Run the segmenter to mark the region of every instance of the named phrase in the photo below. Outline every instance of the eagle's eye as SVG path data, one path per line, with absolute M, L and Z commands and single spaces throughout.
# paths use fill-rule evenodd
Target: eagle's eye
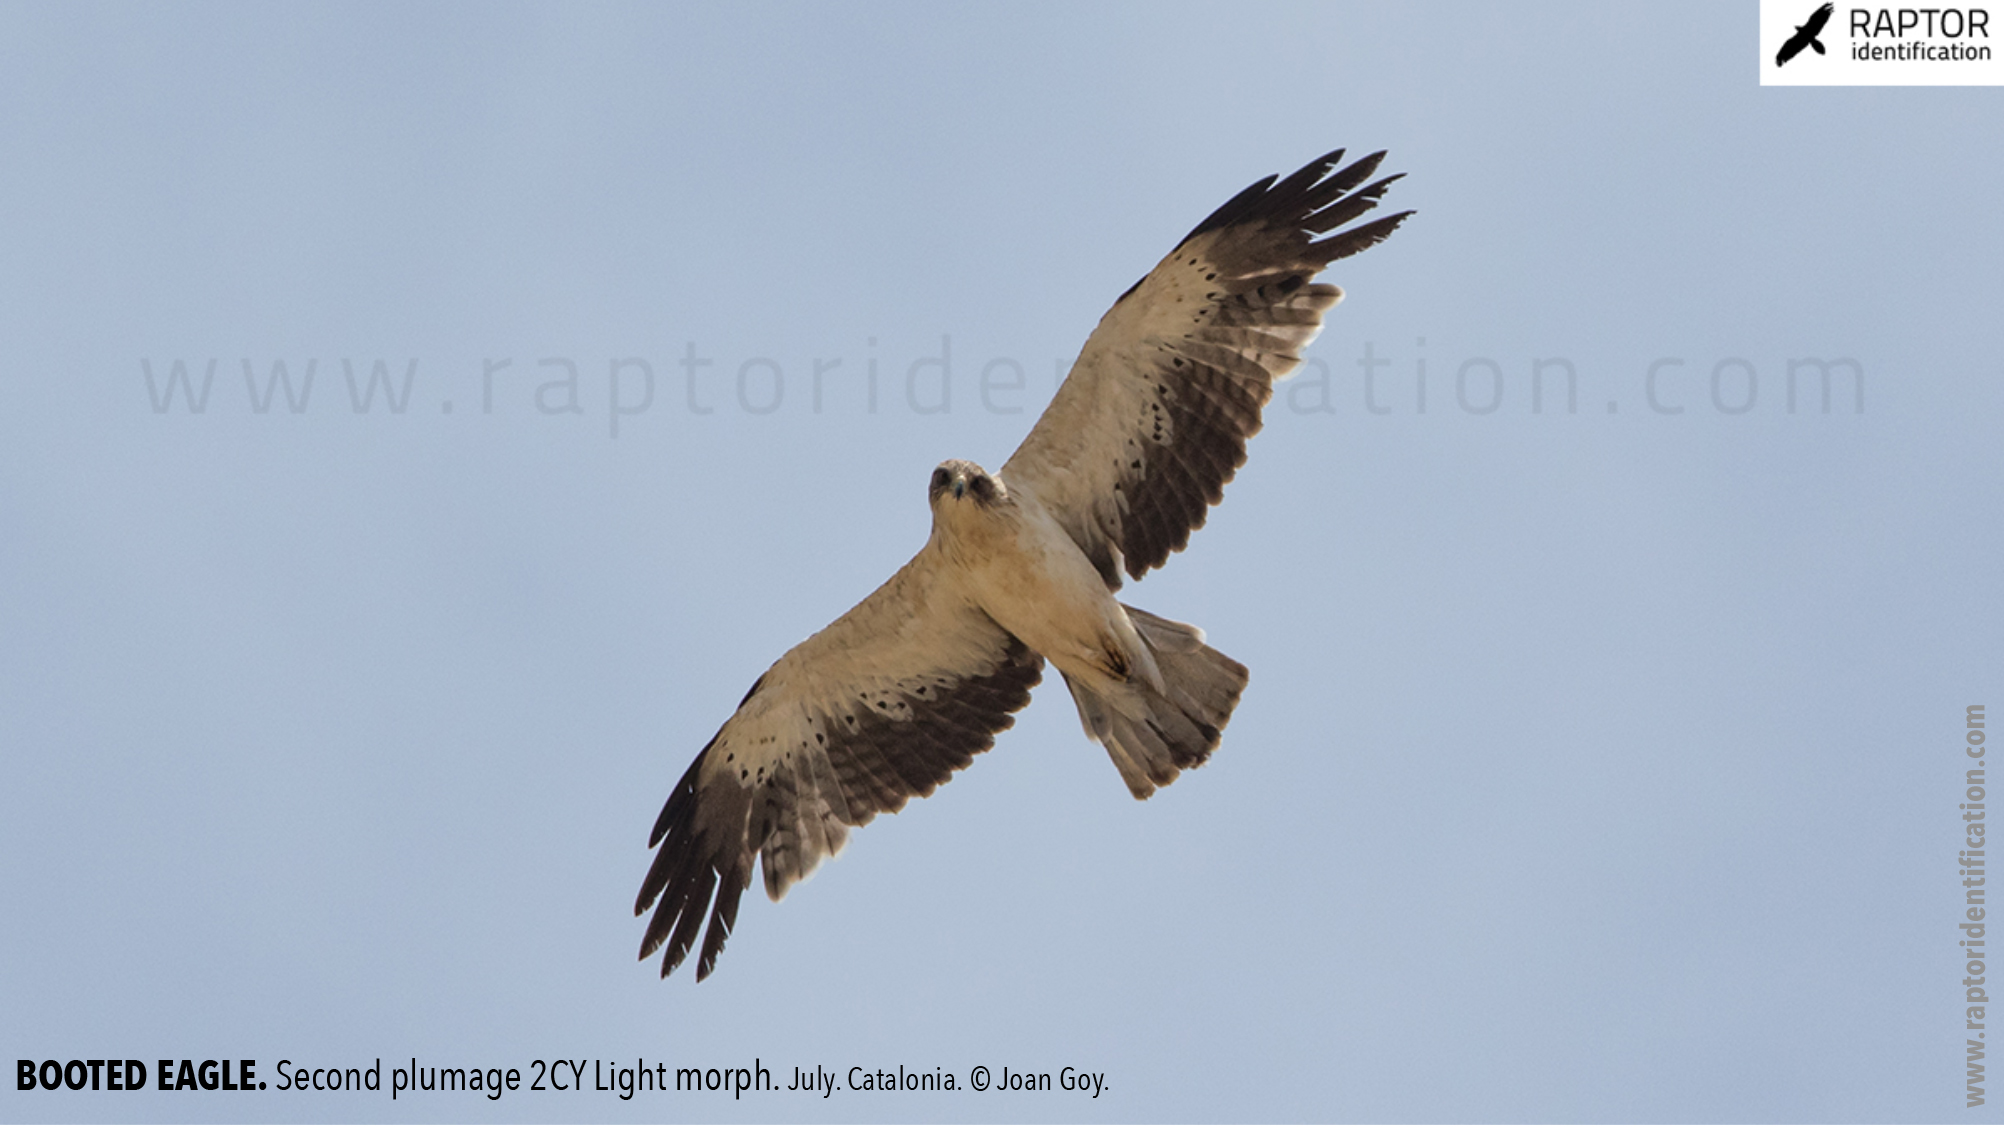
M 935 492 L 946 488 L 950 480 L 950 476 L 947 470 L 943 468 L 937 468 L 931 478 L 930 489 Z
M 974 477 L 970 483 L 970 488 L 978 498 L 985 499 L 992 497 L 994 492 L 994 486 L 992 480 L 985 475 Z

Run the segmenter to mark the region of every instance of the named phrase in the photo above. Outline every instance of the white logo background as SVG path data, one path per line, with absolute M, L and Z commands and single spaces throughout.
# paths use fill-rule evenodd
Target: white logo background
M 1836 2 L 1831 17 L 1818 36 L 1826 52 L 1820 55 L 1806 46 L 1784 66 L 1776 66 L 1776 56 L 1798 27 L 1809 21 L 1819 0 L 1760 0 L 1759 69 L 1761 86 L 1821 85 L 1962 86 L 2004 86 L 2004 3 L 1926 8 L 1909 1 L 1908 5 Z M 1901 44 L 1988 49 L 1988 59 L 1858 59 L 1853 50 L 1861 45 L 1886 48 Z M 1854 31 L 1854 12 L 1863 13 L 1865 25 L 1880 32 L 1870 36 Z M 1902 33 L 1897 30 L 1903 10 L 1913 25 Z M 1932 12 L 1933 35 L 1928 34 L 1929 16 Z

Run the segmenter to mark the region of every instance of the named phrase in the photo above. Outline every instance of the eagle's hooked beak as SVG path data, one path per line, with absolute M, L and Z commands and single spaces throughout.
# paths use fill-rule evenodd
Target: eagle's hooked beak
M 960 499 L 964 494 L 967 487 L 967 479 L 965 475 L 958 474 L 953 478 L 952 485 L 952 491 L 956 500 Z

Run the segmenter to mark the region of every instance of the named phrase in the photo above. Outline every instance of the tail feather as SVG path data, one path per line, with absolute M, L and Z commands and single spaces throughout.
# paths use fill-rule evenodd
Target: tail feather
M 1066 674 L 1086 734 L 1104 746 L 1136 799 L 1147 799 L 1158 787 L 1172 783 L 1182 770 L 1203 764 L 1215 748 L 1249 678 L 1246 667 L 1205 644 L 1203 632 L 1196 627 L 1164 619 L 1133 607 L 1124 607 L 1144 643 L 1150 648 L 1161 675 L 1161 691 L 1140 680 L 1105 686 L 1089 686 Z

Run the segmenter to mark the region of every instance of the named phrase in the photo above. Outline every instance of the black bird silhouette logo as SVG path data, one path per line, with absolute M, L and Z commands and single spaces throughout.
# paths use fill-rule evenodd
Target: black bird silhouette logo
M 1807 47 L 1813 48 L 1819 55 L 1826 54 L 1825 48 L 1818 37 L 1833 14 L 1833 3 L 1825 3 L 1816 9 L 1804 24 L 1797 27 L 1794 34 L 1783 44 L 1776 58 L 1777 68 L 1785 64 Z

